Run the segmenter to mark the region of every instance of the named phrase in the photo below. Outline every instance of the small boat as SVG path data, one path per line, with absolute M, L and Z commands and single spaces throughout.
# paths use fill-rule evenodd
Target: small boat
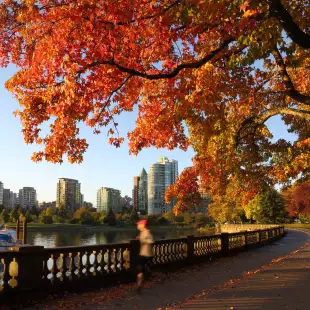
M 0 252 L 5 251 L 9 251 L 10 248 L 19 244 L 19 243 L 16 238 L 16 234 L 15 230 L 5 228 L 1 230 L 0 231 Z

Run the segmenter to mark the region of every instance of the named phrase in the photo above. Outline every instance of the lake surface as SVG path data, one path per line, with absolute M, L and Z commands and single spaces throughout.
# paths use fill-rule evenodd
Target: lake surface
M 53 231 L 45 232 L 47 231 L 28 232 L 27 241 L 28 244 L 43 246 L 49 248 L 53 247 L 72 246 L 76 246 L 100 244 L 118 243 L 119 242 L 131 240 L 136 238 L 138 231 L 80 231 Z M 201 234 L 195 229 L 182 229 L 156 230 L 156 229 L 152 231 L 155 240 L 178 238 L 185 237 L 189 235 L 206 235 L 206 233 Z

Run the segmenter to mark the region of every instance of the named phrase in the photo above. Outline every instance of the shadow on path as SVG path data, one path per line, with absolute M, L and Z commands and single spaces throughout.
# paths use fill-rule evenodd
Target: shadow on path
M 219 310 L 226 309 L 258 309 L 275 310 L 280 309 L 309 310 L 310 280 L 310 243 L 306 247 L 284 259 L 268 266 L 259 272 L 246 277 L 227 287 L 212 294 L 205 296 L 186 302 L 181 305 L 181 309 L 215 309 Z M 297 235 L 294 231 L 291 236 Z M 178 307 L 173 308 L 178 310 Z

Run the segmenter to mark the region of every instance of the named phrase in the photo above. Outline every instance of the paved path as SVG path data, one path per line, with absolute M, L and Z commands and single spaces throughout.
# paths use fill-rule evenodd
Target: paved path
M 272 310 L 283 309 L 306 310 L 310 309 L 310 243 L 308 242 L 304 247 L 279 260 L 264 267 L 257 272 L 244 277 L 238 281 L 231 283 L 221 289 L 209 294 L 200 294 L 200 298 L 195 298 L 184 303 L 179 307 L 173 309 L 189 309 L 193 310 L 210 309 L 222 310 L 233 309 L 257 309 Z
M 232 257 L 222 258 L 215 261 L 185 268 L 177 272 L 169 272 L 165 275 L 166 279 L 163 283 L 159 280 L 164 278 L 164 274 L 158 274 L 155 280 L 147 284 L 141 295 L 135 293 L 133 284 L 124 285 L 120 287 L 111 289 L 91 292 L 79 295 L 69 295 L 65 298 L 47 302 L 31 309 L 68 309 L 72 308 L 83 309 L 139 309 L 143 310 L 168 309 L 217 309 L 305 309 L 305 301 L 310 295 L 310 246 L 308 245 L 302 250 L 283 259 L 288 254 L 299 249 L 310 241 L 310 234 L 292 230 L 286 237 L 270 245 L 236 255 Z M 293 294 L 294 300 L 288 294 Z

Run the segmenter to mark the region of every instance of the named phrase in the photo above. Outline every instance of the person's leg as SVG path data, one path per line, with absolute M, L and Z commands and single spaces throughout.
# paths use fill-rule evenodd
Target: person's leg
M 151 267 L 153 257 L 152 259 L 152 257 L 148 257 L 145 265 L 145 275 L 148 279 L 149 278 L 152 276 L 152 272 Z
M 141 287 L 143 283 L 143 273 L 138 273 L 137 278 L 137 290 L 140 291 L 141 289 Z
M 141 287 L 143 283 L 144 273 L 145 265 L 145 261 L 144 257 L 140 256 L 139 257 L 138 273 L 137 276 L 137 288 L 138 292 L 140 292 Z

